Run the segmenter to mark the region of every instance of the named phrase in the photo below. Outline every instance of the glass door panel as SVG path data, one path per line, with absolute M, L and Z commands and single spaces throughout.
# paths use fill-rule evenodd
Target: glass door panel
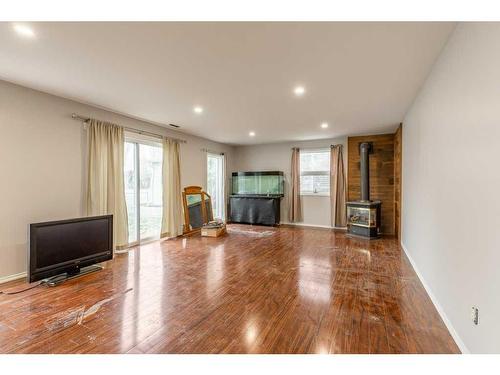
M 162 148 L 145 144 L 139 144 L 139 154 L 140 206 L 140 240 L 160 237 L 162 214 Z
M 162 150 L 161 145 L 138 142 L 134 140 L 125 142 L 124 161 L 124 181 L 128 221 L 129 241 L 130 244 L 136 243 L 146 239 L 160 238 L 162 214 Z
M 211 197 L 212 201 L 213 217 L 219 219 L 223 219 L 224 213 L 224 169 L 223 165 L 224 159 L 223 155 L 209 153 L 207 156 L 207 192 Z
M 138 183 L 137 152 L 136 143 L 125 142 L 124 161 L 124 175 L 125 193 L 127 210 L 128 220 L 128 224 L 129 244 L 138 241 L 138 217 L 137 202 L 138 198 L 137 191 Z

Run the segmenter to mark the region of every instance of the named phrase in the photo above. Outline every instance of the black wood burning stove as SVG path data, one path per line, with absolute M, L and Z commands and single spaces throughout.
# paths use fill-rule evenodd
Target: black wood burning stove
M 368 239 L 374 239 L 379 237 L 381 217 L 381 201 L 370 201 L 370 194 L 369 167 L 369 156 L 373 151 L 373 145 L 369 142 L 364 142 L 359 144 L 360 160 L 360 166 L 361 178 L 360 182 L 361 192 L 361 200 L 351 202 L 347 202 L 348 231 L 349 235 Z

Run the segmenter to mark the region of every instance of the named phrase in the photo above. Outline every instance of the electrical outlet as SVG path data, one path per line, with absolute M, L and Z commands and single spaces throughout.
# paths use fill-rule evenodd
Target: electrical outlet
M 479 321 L 479 311 L 477 307 L 472 307 L 471 317 L 472 321 L 475 325 L 478 325 Z

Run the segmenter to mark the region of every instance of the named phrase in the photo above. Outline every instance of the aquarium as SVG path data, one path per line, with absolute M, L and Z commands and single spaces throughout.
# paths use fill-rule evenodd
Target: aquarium
M 284 177 L 283 172 L 277 171 L 264 171 L 260 172 L 232 172 L 232 195 L 261 195 L 265 196 L 269 195 L 276 196 L 283 196 Z

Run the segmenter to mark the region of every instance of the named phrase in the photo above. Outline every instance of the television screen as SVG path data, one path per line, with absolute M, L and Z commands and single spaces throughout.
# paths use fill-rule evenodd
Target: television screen
M 112 215 L 90 217 L 59 221 L 30 224 L 29 278 L 31 282 L 63 273 L 78 273 L 80 268 L 112 259 L 113 253 L 113 229 Z

